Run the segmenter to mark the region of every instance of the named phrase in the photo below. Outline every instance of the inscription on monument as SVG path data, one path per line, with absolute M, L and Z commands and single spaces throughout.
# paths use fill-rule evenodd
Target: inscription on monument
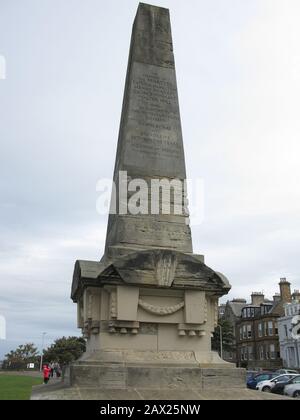
M 129 102 L 129 109 L 127 133 L 127 143 L 125 151 L 125 164 L 135 167 L 137 162 L 142 162 L 146 165 L 145 169 L 163 176 L 174 176 L 174 171 L 177 176 L 185 177 L 185 170 L 182 156 L 183 150 L 175 73 L 175 70 L 138 63 L 134 63 L 133 68 L 132 87 L 132 95 Z

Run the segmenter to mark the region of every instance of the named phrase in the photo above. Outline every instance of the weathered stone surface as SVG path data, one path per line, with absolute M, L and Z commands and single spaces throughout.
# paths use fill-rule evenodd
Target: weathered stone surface
M 143 178 L 149 187 L 151 179 L 160 179 L 164 178 L 185 180 L 186 175 L 179 107 L 170 22 L 169 11 L 166 9 L 140 3 L 133 27 L 119 136 L 114 178 L 118 188 L 119 171 L 127 171 L 129 179 L 134 178 Z M 106 245 L 106 254 L 109 254 L 109 247 L 119 245 L 146 249 L 150 247 L 164 247 L 178 250 L 184 252 L 192 252 L 191 232 L 189 227 L 186 223 L 186 214 L 165 217 L 161 213 L 157 215 L 110 215 L 108 225 Z M 182 201 L 186 198 L 182 195 Z

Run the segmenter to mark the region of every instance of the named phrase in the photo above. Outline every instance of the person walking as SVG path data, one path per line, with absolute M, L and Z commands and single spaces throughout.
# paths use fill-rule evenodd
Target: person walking
M 54 364 L 52 361 L 49 365 L 50 371 L 50 377 L 53 378 L 54 376 Z
M 43 368 L 43 372 L 44 384 L 47 384 L 49 380 L 51 369 L 47 366 L 49 365 L 44 365 Z
M 54 365 L 54 371 L 57 379 L 58 378 L 61 376 L 60 371 L 60 366 L 58 362 L 55 362 Z

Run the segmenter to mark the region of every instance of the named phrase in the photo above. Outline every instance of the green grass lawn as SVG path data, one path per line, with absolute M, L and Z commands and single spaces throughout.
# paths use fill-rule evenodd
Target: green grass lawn
M 42 383 L 42 378 L 31 377 L 27 376 L 22 376 L 4 375 L 0 374 L 0 400 L 29 400 L 30 398 L 32 387 L 34 385 L 38 385 Z

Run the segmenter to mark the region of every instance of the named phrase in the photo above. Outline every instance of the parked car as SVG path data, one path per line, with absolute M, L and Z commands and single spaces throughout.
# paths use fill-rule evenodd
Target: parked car
M 247 387 L 251 389 L 256 389 L 257 384 L 262 381 L 271 379 L 279 375 L 274 372 L 269 372 L 265 371 L 267 372 L 262 372 L 249 379 L 247 382 Z
M 262 372 L 256 370 L 254 371 L 249 370 L 247 371 L 246 372 L 246 382 L 248 382 L 248 380 L 249 380 L 260 373 Z
M 296 398 L 300 398 L 300 375 L 299 375 L 295 377 L 288 383 L 290 384 L 285 385 L 284 390 L 284 395 L 285 395 Z
M 277 375 L 284 374 L 298 374 L 300 373 L 296 370 L 290 369 L 277 369 L 275 373 L 279 374 Z
M 280 375 L 276 376 L 273 378 L 268 380 L 264 380 L 258 383 L 256 387 L 256 391 L 257 390 L 265 392 L 271 392 L 272 388 L 278 383 L 282 383 L 280 382 L 286 383 L 291 379 L 295 377 L 295 374 L 287 374 L 283 375 Z
M 289 379 L 286 381 L 280 381 L 275 384 L 271 390 L 272 393 L 283 395 L 285 386 L 286 385 L 290 384 L 292 380 L 298 376 L 300 377 L 300 375 L 292 375 L 294 376 L 289 376 Z

